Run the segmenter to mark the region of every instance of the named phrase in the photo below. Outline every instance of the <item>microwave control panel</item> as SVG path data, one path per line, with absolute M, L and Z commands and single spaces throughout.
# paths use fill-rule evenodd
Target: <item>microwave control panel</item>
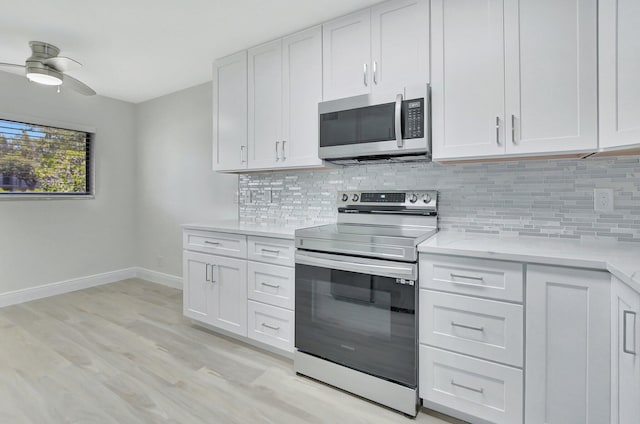
M 406 100 L 402 102 L 403 124 L 402 133 L 404 139 L 423 138 L 425 134 L 424 123 L 425 123 L 424 114 L 425 114 L 424 107 L 424 98 L 420 98 L 420 99 Z

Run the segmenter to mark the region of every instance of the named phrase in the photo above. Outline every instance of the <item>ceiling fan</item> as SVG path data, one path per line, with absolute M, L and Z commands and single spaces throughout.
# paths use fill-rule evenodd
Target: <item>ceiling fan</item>
M 12 64 L 8 63 L 0 63 L 0 71 L 12 72 L 19 74 L 26 73 L 26 77 L 32 82 L 45 85 L 58 86 L 58 91 L 60 91 L 60 86 L 64 84 L 64 87 L 71 89 L 81 94 L 91 96 L 97 93 L 87 85 L 64 73 L 70 70 L 76 69 L 82 66 L 79 62 L 67 57 L 59 56 L 60 49 L 53 45 L 44 42 L 36 41 L 30 41 L 29 45 L 32 51 L 32 55 L 26 59 L 25 65 Z

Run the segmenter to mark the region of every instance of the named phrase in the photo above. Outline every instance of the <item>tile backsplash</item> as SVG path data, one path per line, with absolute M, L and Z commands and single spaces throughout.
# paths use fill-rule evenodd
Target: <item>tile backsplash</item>
M 295 225 L 331 222 L 336 220 L 336 193 L 341 190 L 434 189 L 439 190 L 439 224 L 441 229 L 467 232 L 569 238 L 607 238 L 640 243 L 640 156 L 622 156 L 611 158 L 595 158 L 563 160 L 558 159 L 447 165 L 432 163 L 418 163 L 367 165 L 324 170 L 275 172 L 244 174 L 239 177 L 239 213 L 241 222 Z M 611 188 L 614 192 L 614 211 L 608 213 L 594 212 L 594 188 Z

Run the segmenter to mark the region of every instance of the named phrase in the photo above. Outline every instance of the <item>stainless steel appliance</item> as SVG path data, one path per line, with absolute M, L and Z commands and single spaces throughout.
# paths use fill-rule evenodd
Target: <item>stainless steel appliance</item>
M 374 93 L 329 101 L 319 103 L 319 157 L 327 161 L 345 165 L 365 162 L 430 160 L 431 153 L 430 128 L 430 107 L 429 84 L 407 87 L 400 92 L 384 94 Z
M 307 228 L 296 231 L 295 342 L 294 367 L 296 372 L 325 382 L 415 417 L 418 405 L 417 384 L 417 298 L 418 282 L 417 245 L 437 232 L 437 191 L 387 192 L 369 191 L 365 192 L 344 192 L 338 194 L 338 220 L 336 224 Z

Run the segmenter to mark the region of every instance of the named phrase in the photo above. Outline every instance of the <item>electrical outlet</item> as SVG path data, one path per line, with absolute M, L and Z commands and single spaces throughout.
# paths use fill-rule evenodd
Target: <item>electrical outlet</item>
M 594 189 L 594 207 L 595 211 L 602 212 L 611 212 L 614 210 L 613 199 L 613 189 Z

